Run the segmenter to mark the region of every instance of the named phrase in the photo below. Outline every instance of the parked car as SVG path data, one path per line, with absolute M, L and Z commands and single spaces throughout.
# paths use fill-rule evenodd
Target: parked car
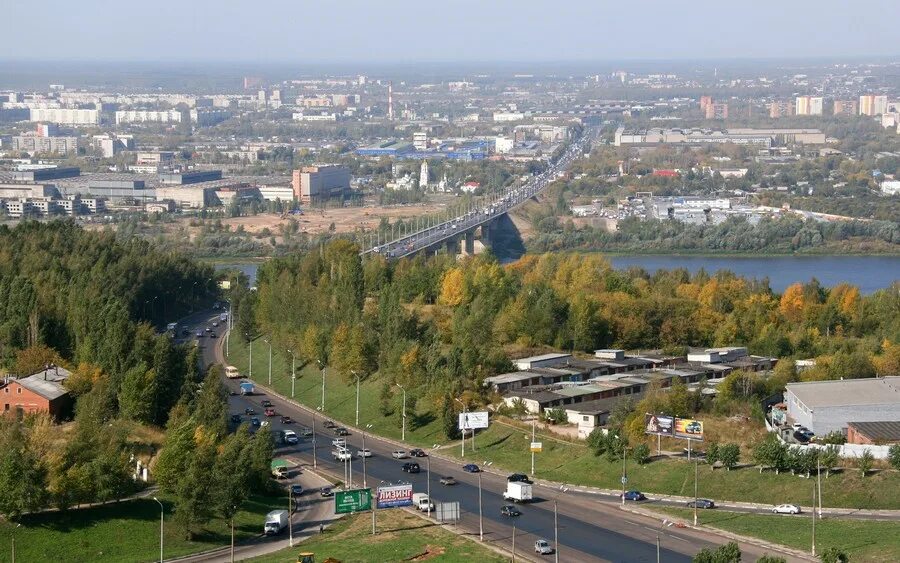
M 281 416 L 280 421 L 283 424 L 292 424 L 293 422 L 292 418 L 289 416 Z
M 454 477 L 450 476 L 442 476 L 439 481 L 441 485 L 442 485 L 450 486 L 458 484 Z
M 805 434 L 799 431 L 796 431 L 793 433 L 793 437 L 798 443 L 802 444 L 806 444 L 810 441 L 809 437 Z
M 347 436 L 351 433 L 344 427 L 340 427 L 335 429 L 335 434 L 338 436 Z
M 463 471 L 470 473 L 477 473 L 480 471 L 479 467 L 475 464 L 467 464 L 462 467 Z
M 409 457 L 408 453 L 406 451 L 402 450 L 396 450 L 391 453 L 393 458 L 398 459 L 405 459 Z
M 513 505 L 503 505 L 500 512 L 502 516 L 513 517 L 520 516 L 522 513 L 518 508 Z
M 534 483 L 524 474 L 519 473 L 515 473 L 508 476 L 507 479 L 508 482 L 520 482 L 528 484 Z
M 420 458 L 422 457 L 426 457 L 427 455 L 425 451 L 419 448 L 414 448 L 409 451 L 409 455 L 412 457 L 416 457 Z
M 264 408 L 272 407 L 273 406 L 270 400 L 264 399 L 266 400 L 262 400 L 261 405 Z
M 303 489 L 302 485 L 298 484 L 292 484 L 290 488 L 291 494 L 295 496 L 299 496 L 303 493 Z
M 715 508 L 715 502 L 709 499 L 698 499 L 695 501 L 690 501 L 686 504 L 688 508 L 693 508 L 695 507 L 705 509 L 710 509 Z
M 358 456 L 362 458 L 368 458 L 372 457 L 372 453 L 371 450 L 367 449 L 359 449 L 357 453 Z
M 535 549 L 535 553 L 542 555 L 548 555 L 554 553 L 554 549 L 551 543 L 544 539 L 538 539 L 534 545 Z
M 419 464 L 415 462 L 407 462 L 402 465 L 402 471 L 409 473 L 419 473 L 421 470 Z
M 334 496 L 333 489 L 332 487 L 328 486 L 329 487 L 324 487 L 320 489 L 320 495 L 323 497 L 330 497 Z
M 231 417 L 231 422 L 236 424 L 240 424 L 242 422 L 242 418 L 240 414 L 232 414 Z
M 639 501 L 646 500 L 645 495 L 639 491 L 635 490 L 631 490 L 624 493 L 624 499 L 627 501 Z
M 802 513 L 800 507 L 792 504 L 782 504 L 775 506 L 771 511 L 776 514 L 791 514 L 793 515 Z

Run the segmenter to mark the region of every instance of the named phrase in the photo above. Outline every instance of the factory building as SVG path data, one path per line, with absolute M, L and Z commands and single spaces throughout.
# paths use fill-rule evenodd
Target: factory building
M 342 198 L 350 192 L 350 173 L 347 166 L 331 164 L 319 164 L 298 169 L 293 172 L 292 184 L 295 197 L 304 204 L 325 200 L 338 197 Z

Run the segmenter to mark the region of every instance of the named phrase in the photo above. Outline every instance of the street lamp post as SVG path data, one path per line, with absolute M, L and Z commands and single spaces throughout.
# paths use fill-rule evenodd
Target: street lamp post
M 626 446 L 623 445 L 623 470 L 621 479 L 622 489 L 622 505 L 625 506 L 625 498 L 627 478 L 626 467 Z
M 512 562 L 515 563 L 516 559 L 516 549 L 515 545 L 516 533 L 516 526 L 514 521 L 512 528 Z
M 467 424 L 464 423 L 461 429 L 461 455 L 464 459 L 465 453 L 465 432 Z M 467 410 L 467 405 L 463 401 L 458 398 L 454 398 L 454 400 L 460 403 L 463 407 L 463 412 L 464 416 L 463 418 L 464 422 L 467 422 L 467 416 L 466 418 Z
M 325 411 L 325 363 L 318 359 L 317 362 L 321 367 L 322 375 L 321 400 L 321 411 L 324 415 Z
M 153 500 L 159 504 L 161 510 L 160 525 L 160 563 L 163 563 L 164 559 L 163 555 L 164 543 L 164 505 L 157 497 L 153 497 Z M 14 556 L 13 559 L 14 562 Z
M 366 447 L 365 443 L 366 435 L 366 430 L 371 429 L 373 424 L 367 424 L 363 430 L 362 438 L 363 452 L 363 487 L 366 488 L 367 486 L 366 458 Z
M 295 371 L 295 356 L 291 349 L 286 351 L 291 355 L 292 359 L 291 383 L 291 398 L 294 398 L 295 390 L 295 378 L 296 380 Z
M 293 527 L 292 522 L 294 510 L 293 499 L 292 487 L 289 487 L 289 511 L 288 509 L 289 516 L 288 520 L 289 538 L 289 547 L 293 547 L 293 536 L 292 531 Z
M 252 339 L 250 333 L 245 333 L 245 335 L 248 339 L 249 357 L 249 377 L 251 380 L 253 375 L 252 372 Z
M 533 447 L 529 449 L 531 449 L 531 475 L 534 476 L 535 472 L 535 451 Z M 535 442 L 536 436 L 536 422 L 534 418 L 532 420 L 532 443 Z
M 360 377 L 355 371 L 351 370 L 351 374 L 355 375 L 356 381 L 356 413 L 355 426 L 359 428 L 359 408 L 360 386 Z
M 15 532 L 21 525 L 21 523 L 17 523 L 15 527 L 12 532 L 11 541 L 11 563 L 15 563 L 16 558 L 15 549 Z
M 403 396 L 402 419 L 402 429 L 401 440 L 405 442 L 406 415 L 406 395 L 405 388 L 399 384 L 394 384 L 402 390 Z
M 478 489 L 479 511 L 479 535 L 480 541 L 484 542 L 483 533 L 483 521 L 482 498 L 482 476 L 480 470 L 477 475 L 478 475 Z
M 271 388 L 272 382 L 272 343 L 270 339 L 265 339 L 264 341 L 269 344 L 268 369 L 268 384 Z
M 428 499 L 427 509 L 428 517 L 431 518 L 431 508 L 432 498 L 430 493 L 431 483 L 430 460 L 432 452 L 429 452 L 426 459 L 427 483 L 426 492 Z
M 698 502 L 698 460 L 695 460 L 695 467 L 694 492 L 695 494 L 693 512 L 693 525 L 696 527 L 698 524 L 698 510 L 697 506 Z

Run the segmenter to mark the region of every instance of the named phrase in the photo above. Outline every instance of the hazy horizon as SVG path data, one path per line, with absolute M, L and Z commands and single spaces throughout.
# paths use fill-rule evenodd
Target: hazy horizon
M 860 5 L 840 0 L 759 1 L 750 5 L 698 0 L 691 2 L 663 2 L 642 0 L 613 4 L 581 1 L 549 3 L 533 0 L 482 2 L 471 0 L 452 0 L 431 4 L 402 0 L 381 5 L 355 0 L 346 0 L 337 8 L 304 7 L 288 0 L 272 0 L 250 10 L 244 2 L 196 0 L 189 3 L 161 0 L 148 9 L 146 5 L 88 0 L 76 6 L 61 0 L 47 0 L 38 7 L 15 1 L 7 10 L 10 20 L 30 23 L 8 27 L 0 61 L 149 62 L 323 65 L 328 64 L 501 64 L 602 63 L 636 61 L 710 62 L 723 61 L 886 58 L 899 55 L 895 26 L 900 14 L 900 3 L 889 0 L 873 0 Z M 55 40 L 33 41 L 36 33 Z

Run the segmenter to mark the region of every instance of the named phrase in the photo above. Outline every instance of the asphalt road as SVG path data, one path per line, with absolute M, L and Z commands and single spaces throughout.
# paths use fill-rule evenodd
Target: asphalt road
M 554 500 L 558 508 L 560 561 L 589 562 L 605 561 L 622 562 L 689 562 L 701 548 L 726 543 L 722 537 L 702 531 L 667 526 L 659 520 L 620 510 L 617 502 L 592 494 L 560 491 L 541 485 L 535 485 L 535 502 L 518 506 L 523 514 L 514 518 L 501 516 L 500 507 L 508 503 L 501 498 L 506 486 L 505 476 L 483 471 L 481 491 L 482 523 L 485 540 L 511 550 L 514 525 L 516 552 L 538 558 L 533 553 L 533 542 L 542 537 L 554 543 Z M 400 471 L 405 460 L 392 459 L 391 452 L 399 447 L 390 441 L 367 435 L 364 443 L 374 454 L 364 462 L 356 456 L 352 463 L 353 486 L 376 487 L 385 483 L 412 482 L 415 492 L 427 492 L 429 479 L 434 502 L 460 501 L 461 526 L 477 538 L 479 530 L 479 497 L 478 476 L 463 472 L 458 462 L 434 456 L 417 459 L 423 472 L 411 475 Z M 235 394 L 229 400 L 230 414 L 243 414 L 246 408 L 253 408 L 264 421 L 262 400 L 272 401 L 278 415 L 268 419 L 274 429 L 299 429 L 304 426 L 315 430 L 316 444 L 310 439 L 302 439 L 298 445 L 277 448 L 276 457 L 289 459 L 302 467 L 313 466 L 340 479 L 345 473 L 345 464 L 331 460 L 333 432 L 323 428 L 324 416 L 275 396 L 260 394 L 245 396 Z M 221 360 L 217 355 L 218 340 L 204 336 L 198 339 L 203 351 L 203 363 L 208 364 Z M 192 335 L 218 319 L 218 310 L 192 317 L 189 324 Z M 363 435 L 351 428 L 352 434 L 345 439 L 354 453 L 362 447 Z M 742 550 L 749 558 L 758 557 L 770 550 L 742 543 Z M 443 475 L 452 475 L 459 483 L 454 486 L 441 486 L 437 480 Z M 227 380 L 226 385 L 236 394 L 240 380 Z M 286 426 L 280 422 L 280 415 L 289 415 L 295 422 Z M 661 544 L 657 560 L 657 536 Z M 552 560 L 552 556 L 544 556 L 544 560 Z

